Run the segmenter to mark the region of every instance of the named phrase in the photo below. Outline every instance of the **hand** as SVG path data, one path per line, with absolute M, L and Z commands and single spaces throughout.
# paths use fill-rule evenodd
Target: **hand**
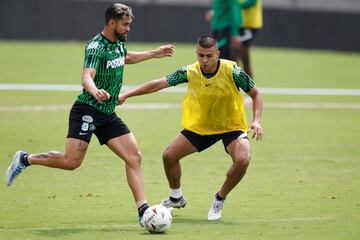
M 92 92 L 93 97 L 100 103 L 104 102 L 110 98 L 110 94 L 106 91 L 103 89 L 96 89 L 96 90 Z
M 118 97 L 118 101 L 117 105 L 120 105 L 124 103 L 127 98 L 125 95 L 126 94 L 120 94 Z
M 242 44 L 240 36 L 233 36 L 231 39 L 231 46 L 235 49 L 239 49 L 241 46 L 242 48 Z
M 164 45 L 159 47 L 159 48 L 155 50 L 156 52 L 155 57 L 158 58 L 167 57 L 171 57 L 173 54 L 175 50 L 175 46 L 170 44 L 166 45 Z
M 260 140 L 260 142 L 263 138 L 263 130 L 259 122 L 257 121 L 253 121 L 253 123 L 252 123 L 250 128 L 254 131 L 253 132 L 252 138 L 256 137 L 256 141 Z
M 205 21 L 210 23 L 214 14 L 213 10 L 208 10 L 204 15 L 204 17 Z

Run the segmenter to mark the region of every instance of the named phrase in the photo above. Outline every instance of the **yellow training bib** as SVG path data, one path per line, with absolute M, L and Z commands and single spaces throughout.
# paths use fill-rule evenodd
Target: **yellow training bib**
M 215 76 L 207 79 L 203 76 L 198 62 L 188 66 L 187 67 L 188 90 L 183 102 L 182 124 L 183 128 L 194 132 L 201 135 L 208 135 L 219 134 L 239 130 L 246 132 L 247 130 L 247 123 L 244 110 L 243 98 L 236 86 L 233 77 L 233 70 L 236 63 L 231 61 L 221 59 L 219 69 Z
M 242 9 L 241 10 L 242 15 L 243 19 L 242 27 L 245 28 L 251 28 L 258 29 L 262 28 L 263 24 L 262 6 L 262 2 L 261 0 L 257 0 L 255 5 L 251 7 Z

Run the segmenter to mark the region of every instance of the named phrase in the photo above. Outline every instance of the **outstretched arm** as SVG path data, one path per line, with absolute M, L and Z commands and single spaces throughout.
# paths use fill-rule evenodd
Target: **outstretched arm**
M 263 130 L 260 124 L 261 122 L 261 118 L 263 105 L 263 101 L 260 93 L 258 89 L 257 89 L 255 85 L 247 94 L 252 98 L 253 104 L 252 108 L 253 110 L 253 121 L 250 128 L 253 130 L 253 134 L 252 138 L 256 137 L 256 140 L 262 140 L 263 136 Z
M 175 50 L 175 46 L 170 44 L 166 45 L 164 45 L 159 47 L 159 48 L 152 50 L 141 52 L 128 51 L 126 55 L 125 63 L 128 64 L 132 64 L 136 63 L 153 58 L 171 57 L 173 54 Z
M 123 93 L 119 95 L 118 100 L 118 105 L 120 105 L 125 102 L 126 99 L 130 97 L 147 94 L 154 92 L 160 91 L 162 89 L 166 88 L 170 86 L 166 78 L 164 76 L 163 78 L 155 80 L 150 81 L 139 86 L 134 89 L 131 90 Z

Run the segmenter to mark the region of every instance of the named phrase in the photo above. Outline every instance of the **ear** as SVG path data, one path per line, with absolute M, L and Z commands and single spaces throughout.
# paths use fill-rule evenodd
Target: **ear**
M 112 19 L 108 22 L 108 26 L 112 29 L 114 29 L 116 25 L 116 23 L 115 19 Z
M 217 57 L 220 57 L 220 50 L 217 50 Z

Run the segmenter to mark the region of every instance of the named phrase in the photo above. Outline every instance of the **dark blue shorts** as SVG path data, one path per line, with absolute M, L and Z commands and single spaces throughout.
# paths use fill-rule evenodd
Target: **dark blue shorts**
M 107 114 L 102 112 L 85 103 L 75 102 L 71 109 L 69 117 L 69 126 L 67 138 L 72 138 L 79 139 L 85 141 L 89 143 L 93 134 L 96 135 L 101 145 L 106 144 L 110 139 L 130 133 L 129 129 L 126 125 L 116 114 L 117 113 Z

